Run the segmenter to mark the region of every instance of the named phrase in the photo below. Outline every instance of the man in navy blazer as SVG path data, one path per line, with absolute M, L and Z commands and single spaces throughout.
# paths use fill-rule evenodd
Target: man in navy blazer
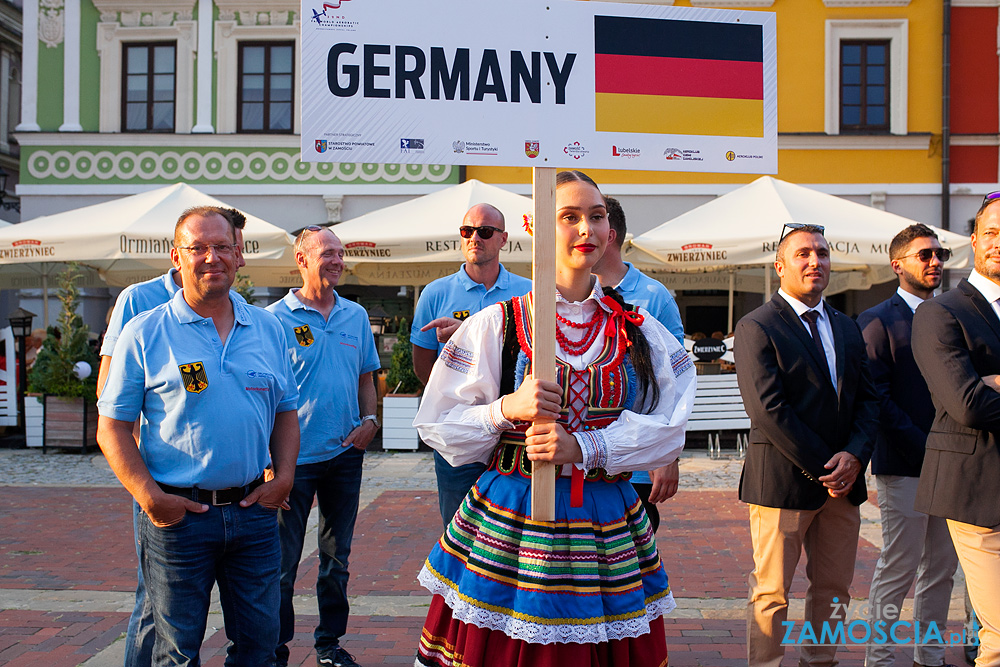
M 1000 204 L 1000 192 L 987 195 L 976 216 L 972 241 L 976 269 L 955 288 L 920 306 L 915 314 L 913 325 L 913 355 L 929 386 L 936 412 L 926 443 L 926 450 L 917 493 L 916 509 L 931 515 L 945 518 L 966 577 L 970 598 L 981 626 L 979 654 L 976 663 L 979 667 L 1000 665 L 1000 493 L 996 493 L 1000 474 L 1000 393 L 996 392 L 1000 361 Z
M 883 546 L 872 580 L 869 598 L 869 623 L 881 625 L 886 634 L 898 617 L 906 594 L 916 578 L 913 619 L 926 629 L 933 622 L 944 635 L 957 560 L 945 520 L 914 510 L 914 505 L 927 436 L 935 413 L 929 390 L 911 352 L 911 331 L 914 311 L 940 286 L 944 262 L 950 258 L 951 251 L 942 247 L 935 232 L 924 224 L 913 224 L 901 231 L 891 242 L 889 250 L 891 265 L 899 280 L 899 287 L 891 298 L 862 313 L 857 320 L 865 340 L 870 367 L 881 401 L 879 434 L 871 463 L 876 482 L 882 523 Z M 937 667 L 945 664 L 944 644 L 914 646 L 914 664 L 918 667 Z M 868 645 L 865 667 L 889 667 L 895 661 L 890 643 Z
M 805 616 L 817 635 L 839 605 L 849 602 L 860 527 L 859 505 L 868 498 L 863 473 L 872 452 L 877 427 L 878 397 L 868 369 L 862 336 L 854 321 L 825 303 L 822 297 L 830 276 L 830 250 L 821 226 L 790 224 L 778 244 L 775 266 L 782 286 L 771 301 L 742 318 L 736 328 L 734 350 L 739 386 L 751 423 L 750 442 L 740 483 L 740 500 L 749 503 L 750 527 L 754 556 L 747 613 L 748 663 L 752 667 L 779 667 L 783 656 L 789 589 L 803 547 L 806 552 L 808 585 Z M 802 645 L 799 665 L 836 665 L 836 645 Z

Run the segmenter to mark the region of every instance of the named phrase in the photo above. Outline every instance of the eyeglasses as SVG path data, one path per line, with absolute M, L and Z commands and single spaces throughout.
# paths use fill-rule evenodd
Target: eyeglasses
M 825 231 L 825 227 L 821 225 L 802 223 L 784 223 L 783 229 L 779 239 L 779 244 L 790 233 L 802 230 L 806 230 L 824 235 Z
M 981 207 L 984 206 L 993 200 L 1000 198 L 1000 191 L 995 191 L 987 194 L 984 197 Z
M 952 250 L 945 248 L 924 248 L 917 252 L 902 256 L 898 259 L 904 259 L 908 257 L 918 257 L 920 261 L 926 263 L 930 261 L 932 256 L 936 256 L 939 261 L 943 263 L 948 261 L 952 255 Z
M 466 239 L 472 238 L 473 234 L 478 233 L 479 237 L 484 240 L 488 240 L 496 233 L 503 233 L 504 230 L 490 226 L 481 226 L 477 227 L 467 226 L 461 226 L 459 229 L 461 236 Z
M 306 232 L 317 232 L 321 231 L 325 228 L 320 226 L 314 225 L 310 225 L 303 228 L 299 233 L 299 236 Z
M 209 251 L 218 256 L 232 256 L 235 252 L 237 245 L 233 244 L 218 245 L 214 244 L 207 245 L 199 244 L 191 246 L 175 246 L 179 250 L 184 250 L 194 257 L 203 257 L 207 255 Z

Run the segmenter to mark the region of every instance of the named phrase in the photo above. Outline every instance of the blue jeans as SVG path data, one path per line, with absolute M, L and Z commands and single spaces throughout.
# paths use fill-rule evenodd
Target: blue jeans
M 288 502 L 290 510 L 280 509 L 278 519 L 281 547 L 281 582 L 280 632 L 276 652 L 278 665 L 287 663 L 289 652 L 286 644 L 293 639 L 295 619 L 293 605 L 294 585 L 305 538 L 307 520 L 315 497 L 318 503 L 319 519 L 317 540 L 319 551 L 319 569 L 316 587 L 319 621 L 314 633 L 316 656 L 324 656 L 332 651 L 346 632 L 349 613 L 347 594 L 349 556 L 358 509 L 362 475 L 363 451 L 350 447 L 343 453 L 327 461 L 296 465 L 294 484 Z
M 259 667 L 272 665 L 278 633 L 280 550 L 275 511 L 256 504 L 246 508 L 234 504 L 210 508 L 206 513 L 187 513 L 179 524 L 163 528 L 156 527 L 144 514 L 140 526 L 143 575 L 155 622 L 155 639 L 152 664 L 157 667 L 200 666 L 199 653 L 206 626 L 213 584 L 217 582 L 220 590 L 226 634 L 230 641 L 225 664 L 231 667 Z
M 487 468 L 487 464 L 473 463 L 455 467 L 449 465 L 441 455 L 435 451 L 434 455 L 439 501 L 439 508 L 444 526 L 449 524 L 472 487 Z
M 137 583 L 134 608 L 131 615 L 127 629 L 125 645 L 124 667 L 150 667 L 152 660 L 152 653 L 155 636 L 152 609 L 148 602 L 141 565 L 137 569 Z M 133 527 L 136 552 L 141 564 L 140 528 L 142 519 L 145 515 L 139 504 L 133 500 Z

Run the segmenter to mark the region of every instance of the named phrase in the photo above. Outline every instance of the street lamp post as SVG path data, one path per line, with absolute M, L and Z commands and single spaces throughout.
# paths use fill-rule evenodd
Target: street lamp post
M 17 342 L 18 385 L 17 389 L 18 417 L 19 427 L 23 433 L 25 427 L 24 412 L 24 399 L 27 381 L 26 342 L 28 337 L 31 333 L 32 322 L 35 314 L 20 307 L 9 315 L 8 320 L 11 327 L 13 336 Z
M 385 327 L 388 321 L 391 319 L 389 315 L 380 305 L 377 305 L 369 311 L 369 321 L 372 333 L 375 337 L 382 335 L 385 331 Z

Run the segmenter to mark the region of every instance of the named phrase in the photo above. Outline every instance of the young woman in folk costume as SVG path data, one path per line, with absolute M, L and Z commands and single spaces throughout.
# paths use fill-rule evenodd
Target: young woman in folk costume
M 434 595 L 421 637 L 416 664 L 449 667 L 559 667 L 568 666 L 663 667 L 668 661 L 662 616 L 675 606 L 648 521 L 626 471 L 657 468 L 676 460 L 683 445 L 685 425 L 693 405 L 695 370 L 675 338 L 654 318 L 623 304 L 613 289 L 606 295 L 590 269 L 608 246 L 609 229 L 603 196 L 590 177 L 575 171 L 558 173 L 556 195 L 557 383 L 531 379 L 531 294 L 489 307 L 466 321 L 451 339 L 435 365 L 414 423 L 423 439 L 455 466 L 478 460 L 491 462 L 434 548 L 418 578 Z M 550 461 L 557 466 L 555 522 L 535 522 L 530 519 L 530 461 Z M 558 419 L 554 424 L 531 426 L 536 416 Z

